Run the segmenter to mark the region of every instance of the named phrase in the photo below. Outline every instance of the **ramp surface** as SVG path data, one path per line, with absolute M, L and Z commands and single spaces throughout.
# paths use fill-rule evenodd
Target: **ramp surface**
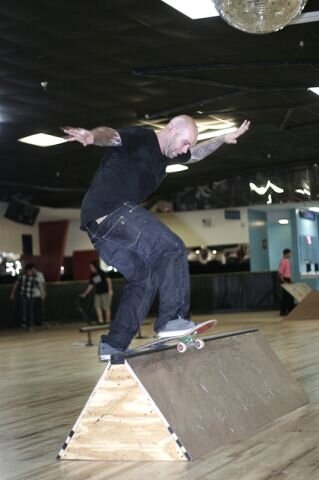
M 306 298 L 309 293 L 312 292 L 312 289 L 308 284 L 304 283 L 283 283 L 285 284 L 281 284 L 281 287 L 287 291 L 295 300 L 298 304 L 299 303 L 305 298 Z
M 315 291 L 311 291 L 289 314 L 285 318 L 285 320 L 319 320 L 319 292 Z
M 307 403 L 307 398 L 301 386 L 293 380 L 259 332 L 252 332 L 228 336 L 212 337 L 212 341 L 206 340 L 205 350 L 191 351 L 182 355 L 171 349 L 163 352 L 152 353 L 152 357 L 144 356 L 130 358 L 128 362 L 138 378 L 148 392 L 185 448 L 192 460 L 225 444 L 250 434 L 269 422 Z
M 204 350 L 190 350 L 180 355 L 173 346 L 157 351 L 136 354 L 124 359 L 122 364 L 108 364 L 104 372 L 60 452 L 58 459 L 130 460 L 193 460 L 221 446 L 251 434 L 269 422 L 307 403 L 307 398 L 302 388 L 288 373 L 262 336 L 256 329 L 207 337 Z

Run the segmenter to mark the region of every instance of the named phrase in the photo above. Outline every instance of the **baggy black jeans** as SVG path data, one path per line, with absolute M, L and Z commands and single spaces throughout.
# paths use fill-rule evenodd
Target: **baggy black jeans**
M 118 308 L 105 341 L 115 348 L 125 350 L 138 331 L 139 327 L 148 313 L 157 290 L 159 294 L 159 306 L 158 317 L 155 324 L 155 331 L 160 330 L 169 321 L 180 317 L 187 318 L 189 310 L 189 269 L 186 249 L 182 240 L 148 211 L 130 202 L 126 202 L 109 215 L 99 224 L 92 222 L 86 227 L 91 241 L 99 256 L 105 263 L 114 267 L 126 278 L 127 282 L 123 290 Z

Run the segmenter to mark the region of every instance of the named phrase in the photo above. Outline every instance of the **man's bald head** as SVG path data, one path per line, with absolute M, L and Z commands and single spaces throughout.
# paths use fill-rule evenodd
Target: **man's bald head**
M 193 118 L 187 115 L 178 115 L 180 116 L 173 117 L 168 124 L 168 127 L 171 126 L 175 127 L 178 131 L 182 132 L 186 132 L 186 130 L 192 139 L 191 145 L 195 145 L 198 135 L 198 129 L 196 123 Z
M 158 137 L 162 153 L 171 159 L 176 157 L 181 154 L 186 153 L 190 148 L 196 144 L 198 135 L 198 128 L 193 118 L 187 115 L 180 115 L 171 119 L 164 129 L 158 133 Z

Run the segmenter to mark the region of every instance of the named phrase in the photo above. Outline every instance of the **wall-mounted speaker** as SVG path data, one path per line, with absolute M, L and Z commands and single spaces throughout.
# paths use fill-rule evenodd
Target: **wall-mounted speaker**
M 39 212 L 40 208 L 33 205 L 27 202 L 15 199 L 12 199 L 8 205 L 7 209 L 4 215 L 7 218 L 18 223 L 29 225 L 34 225 Z

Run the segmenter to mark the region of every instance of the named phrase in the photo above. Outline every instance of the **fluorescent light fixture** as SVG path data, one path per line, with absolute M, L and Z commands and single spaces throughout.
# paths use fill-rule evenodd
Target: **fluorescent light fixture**
M 189 169 L 189 167 L 185 165 L 179 164 L 176 164 L 172 165 L 168 165 L 166 168 L 166 173 L 174 173 L 184 171 Z
M 303 195 L 311 196 L 311 194 L 309 190 L 305 188 L 301 189 L 296 189 L 295 192 L 298 193 L 302 194 Z
M 264 227 L 266 224 L 266 222 L 262 220 L 254 220 L 256 221 L 252 221 L 251 224 L 252 226 L 257 227 Z
M 268 180 L 266 186 L 262 187 L 257 187 L 253 182 L 249 183 L 250 190 L 255 192 L 260 195 L 264 195 L 270 188 L 276 193 L 283 193 L 284 191 L 283 189 L 277 186 Z
M 290 25 L 296 24 L 307 23 L 312 22 L 319 21 L 319 11 L 314 11 L 310 12 L 307 12 L 299 15 L 288 24 Z
M 308 209 L 311 211 L 318 213 L 319 213 L 319 207 L 309 207 Z
M 289 224 L 289 220 L 287 219 L 279 219 L 278 222 L 279 224 L 284 225 L 285 224 Z
M 179 11 L 192 19 L 196 19 L 212 17 L 219 15 L 214 5 L 212 0 L 161 0 L 165 3 Z
M 271 183 L 270 181 L 269 183 L 269 187 L 272 188 L 275 193 L 283 193 L 284 191 L 285 190 L 280 187 L 276 186 L 276 185 Z
M 271 194 L 268 194 L 268 198 L 266 203 L 267 205 L 272 204 L 272 198 Z
M 54 136 L 43 133 L 39 133 L 37 134 L 32 135 L 22 138 L 18 139 L 18 141 L 29 144 L 42 147 L 46 147 L 55 145 L 63 143 L 65 143 L 67 140 L 61 137 Z
M 311 91 L 316 94 L 319 95 L 319 87 L 311 87 L 307 89 L 310 91 Z
M 230 133 L 231 133 L 237 130 L 237 127 L 230 127 L 230 128 L 214 130 L 207 131 L 202 133 L 199 133 L 198 137 L 198 141 L 209 139 L 215 137 L 216 137 Z

